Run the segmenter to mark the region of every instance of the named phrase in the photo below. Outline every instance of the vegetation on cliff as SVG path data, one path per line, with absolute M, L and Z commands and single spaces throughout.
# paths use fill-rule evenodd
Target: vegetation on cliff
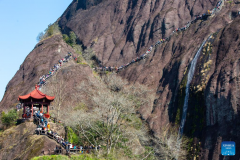
M 3 111 L 1 115 L 1 120 L 2 124 L 6 126 L 7 127 L 9 127 L 17 123 L 16 122 L 16 121 L 19 116 L 17 110 L 15 109 L 14 109 L 10 110 L 10 111 L 6 113 Z
M 71 46 L 75 46 L 76 44 L 77 37 L 75 33 L 72 31 L 70 31 L 69 36 L 67 34 L 63 34 L 63 40 L 68 44 Z
M 97 146 L 101 145 L 103 152 L 99 153 L 96 150 L 96 153 L 105 156 L 113 155 L 119 157 L 115 154 L 117 149 L 119 155 L 132 156 L 141 154 L 145 155 L 145 149 L 140 144 L 139 139 L 144 139 L 148 130 L 136 113 L 139 107 L 151 105 L 152 99 L 150 90 L 143 86 L 139 85 L 127 85 L 127 81 L 125 81 L 113 74 L 109 74 L 102 77 L 88 77 L 87 81 L 79 84 L 74 88 L 78 91 L 76 95 L 72 95 L 69 103 L 64 102 L 67 96 L 65 90 L 66 88 L 55 78 L 55 83 L 51 83 L 44 92 L 49 93 L 55 92 L 60 99 L 58 97 L 53 106 L 55 109 L 51 111 L 53 116 L 57 114 L 57 118 L 61 120 L 65 126 L 68 126 L 68 140 L 77 145 L 92 145 Z M 66 107 L 59 108 L 63 102 Z M 75 104 L 70 102 L 77 101 Z
M 37 37 L 37 41 L 40 41 L 45 40 L 45 39 L 57 34 L 60 34 L 61 33 L 60 30 L 58 23 L 57 22 L 53 24 L 49 24 L 47 28 L 46 28 L 44 32 L 40 32 L 38 36 Z
M 87 160 L 105 160 L 101 158 L 101 159 L 95 157 L 89 154 L 84 154 L 82 155 L 72 155 L 71 157 L 63 155 L 51 155 L 36 157 L 35 157 L 30 160 L 80 160 L 78 159 Z

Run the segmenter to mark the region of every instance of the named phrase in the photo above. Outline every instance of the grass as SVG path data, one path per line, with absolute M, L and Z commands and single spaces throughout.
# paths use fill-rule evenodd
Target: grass
M 104 159 L 100 159 L 96 158 L 89 154 L 84 154 L 80 155 L 72 155 L 70 159 L 68 156 L 62 155 L 51 155 L 45 156 L 35 157 L 30 160 L 102 160 Z
M 86 62 L 81 62 L 78 64 L 84 65 L 88 65 L 88 63 Z

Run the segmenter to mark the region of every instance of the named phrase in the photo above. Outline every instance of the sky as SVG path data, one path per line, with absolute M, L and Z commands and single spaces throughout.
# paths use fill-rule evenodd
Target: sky
M 36 39 L 39 33 L 45 30 L 50 23 L 53 23 L 60 17 L 70 4 L 73 0 L 0 0 L 0 53 L 1 57 L 0 68 L 0 76 L 1 74 L 0 83 L 0 99 L 1 101 L 8 83 L 13 77 L 20 67 L 27 55 L 32 51 L 34 47 L 37 43 Z

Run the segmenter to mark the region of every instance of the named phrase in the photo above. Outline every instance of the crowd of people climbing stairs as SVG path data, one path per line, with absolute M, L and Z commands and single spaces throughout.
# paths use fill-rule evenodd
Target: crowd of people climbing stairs
M 41 87 L 45 85 L 48 79 L 54 75 L 61 67 L 63 64 L 64 63 L 65 63 L 72 59 L 72 54 L 70 51 L 65 57 L 59 60 L 57 64 L 56 64 L 51 68 L 50 68 L 49 72 L 45 75 L 41 76 L 39 79 L 38 86 L 40 90 L 41 88 Z M 75 56 L 74 59 L 76 59 Z
M 142 55 L 141 56 L 134 59 L 130 62 L 126 64 L 119 67 L 114 67 L 108 66 L 110 67 L 105 67 L 101 66 L 103 67 L 94 68 L 94 70 L 99 71 L 97 70 L 104 71 L 115 71 L 117 72 L 124 68 L 125 68 L 134 63 L 146 58 L 147 55 L 150 54 L 153 48 L 153 46 L 151 46 L 147 51 L 147 52 Z
M 61 146 L 56 146 L 55 150 L 59 153 L 62 153 L 62 148 L 66 149 L 67 152 L 71 152 L 86 153 L 90 153 L 92 149 L 93 150 L 98 150 L 102 147 L 100 145 L 96 146 L 92 145 L 88 146 L 87 145 L 83 146 L 78 146 L 71 143 L 67 141 L 61 136 L 56 132 L 52 131 L 50 128 L 50 124 L 48 123 L 48 119 L 44 117 L 42 113 L 39 111 L 35 111 L 34 116 L 34 120 L 37 125 L 36 132 L 36 134 L 41 135 L 46 135 L 50 138 L 55 140 Z
M 198 20 L 202 20 L 207 19 L 207 17 L 214 15 L 215 13 L 221 9 L 221 5 L 222 5 L 224 0 L 220 0 L 217 4 L 215 8 L 211 10 L 208 10 L 207 13 L 205 13 L 201 15 L 195 16 L 195 18 L 187 23 L 184 27 L 180 28 L 176 28 L 170 35 L 170 36 L 164 39 L 161 39 L 156 42 L 155 45 L 151 45 L 149 49 L 142 55 L 141 56 L 134 59 L 130 62 L 124 65 L 119 66 L 121 67 L 117 67 L 109 66 L 110 67 L 102 66 L 94 68 L 95 71 L 114 71 L 118 72 L 125 68 L 126 68 L 130 65 L 134 63 L 144 59 L 151 53 L 153 48 L 167 41 L 169 41 L 172 35 L 178 32 L 185 31 L 188 27 L 189 29 L 190 25 L 194 23 Z

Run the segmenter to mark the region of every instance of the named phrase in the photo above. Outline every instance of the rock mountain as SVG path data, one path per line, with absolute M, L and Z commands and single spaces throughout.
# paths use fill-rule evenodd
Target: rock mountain
M 240 17 L 236 14 L 240 9 L 238 1 L 225 1 L 221 11 L 205 20 L 200 20 L 193 24 L 185 31 L 173 35 L 169 41 L 155 48 L 148 58 L 132 65 L 117 74 L 131 83 L 141 83 L 150 88 L 154 93 L 155 99 L 151 106 L 145 106 L 139 109 L 142 120 L 146 121 L 154 136 L 159 137 L 165 128 L 171 125 L 178 124 L 181 118 L 187 76 L 190 63 L 202 43 L 209 35 L 213 34 L 212 40 L 205 45 L 198 61 L 193 80 L 190 86 L 190 92 L 189 105 L 184 133 L 188 137 L 192 139 L 193 146 L 199 146 L 200 149 L 197 154 L 198 159 L 224 159 L 221 155 L 221 141 L 236 141 L 236 146 L 240 146 L 240 119 L 239 115 L 240 107 L 239 85 L 240 57 Z M 76 34 L 78 43 L 82 45 L 84 49 L 91 47 L 104 66 L 120 66 L 143 54 L 149 47 L 160 39 L 166 38 L 177 28 L 181 28 L 196 16 L 207 12 L 216 6 L 219 0 L 173 0 L 169 1 L 163 0 L 74 0 L 57 21 L 63 34 L 69 34 L 70 30 Z M 75 53 L 73 49 L 63 41 L 61 36 L 57 35 L 37 44 L 33 50 L 26 58 L 20 68 L 7 86 L 5 94 L 0 104 L 1 110 L 7 110 L 16 103 L 18 95 L 26 94 L 31 91 L 41 75 L 48 72 L 49 68 L 53 65 L 69 51 Z M 90 67 L 73 64 L 60 71 L 63 76 L 71 76 L 71 82 L 69 82 L 69 89 L 92 74 Z M 240 153 L 236 152 L 235 156 L 228 159 L 240 159 Z

